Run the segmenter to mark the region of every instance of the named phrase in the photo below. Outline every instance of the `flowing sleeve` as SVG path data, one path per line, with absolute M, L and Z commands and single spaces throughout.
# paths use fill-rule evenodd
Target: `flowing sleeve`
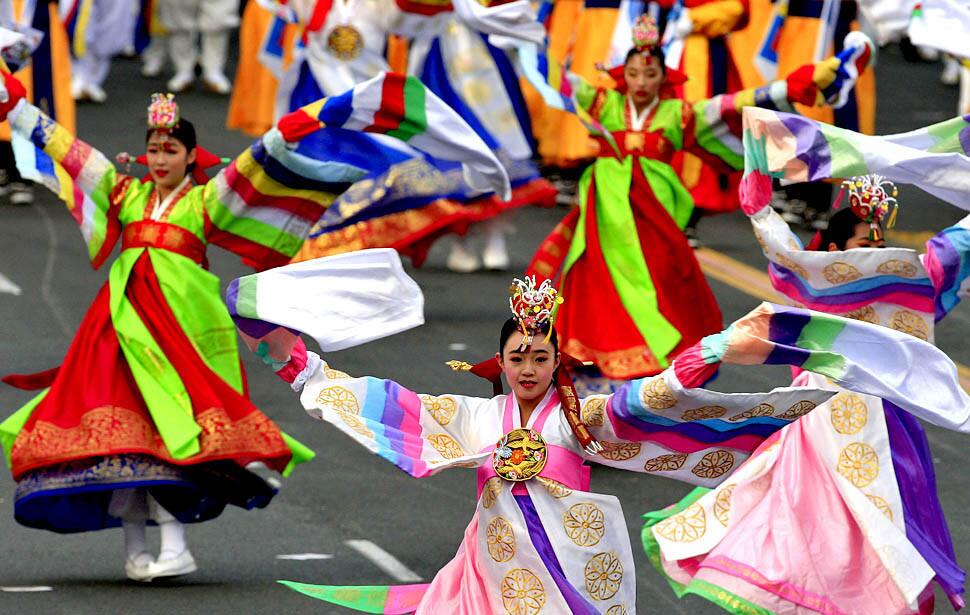
M 481 452 L 491 443 L 482 440 L 482 426 L 495 419 L 498 405 L 489 399 L 452 395 L 419 395 L 393 381 L 370 377 L 356 378 L 334 369 L 310 352 L 309 373 L 302 390 L 301 403 L 311 417 L 328 422 L 369 450 L 415 478 L 427 477 L 446 468 L 477 466 L 489 459 L 489 452 Z
M 99 268 L 109 256 L 120 234 L 121 227 L 118 216 L 121 204 L 134 183 L 131 177 L 118 174 L 113 164 L 103 154 L 75 136 L 35 106 L 22 99 L 9 115 L 18 169 L 23 177 L 41 183 L 64 201 L 70 213 L 80 228 L 93 268 Z
M 927 242 L 927 251 L 922 260 L 935 289 L 935 318 L 938 322 L 955 307 L 964 298 L 970 295 L 970 216 L 966 216 L 957 223 L 943 230 Z

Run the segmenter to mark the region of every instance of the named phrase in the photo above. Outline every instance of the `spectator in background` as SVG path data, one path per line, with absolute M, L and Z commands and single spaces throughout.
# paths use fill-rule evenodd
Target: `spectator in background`
M 194 84 L 196 63 L 201 65 L 203 82 L 207 89 L 226 96 L 231 91 L 231 83 L 225 73 L 230 30 L 239 25 L 239 0 L 166 0 L 158 4 L 157 14 L 162 26 L 168 33 L 168 44 L 169 54 L 176 71 L 174 76 L 168 81 L 167 88 L 173 92 L 182 92 Z

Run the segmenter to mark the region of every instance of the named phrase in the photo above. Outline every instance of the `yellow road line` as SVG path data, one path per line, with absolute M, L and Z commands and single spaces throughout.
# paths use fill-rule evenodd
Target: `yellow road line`
M 722 253 L 702 247 L 694 252 L 705 274 L 744 293 L 761 300 L 779 303 L 785 303 L 785 298 L 772 287 L 768 275 L 760 270 L 738 261 Z M 970 367 L 954 362 L 957 368 L 961 384 L 966 391 L 970 392 Z

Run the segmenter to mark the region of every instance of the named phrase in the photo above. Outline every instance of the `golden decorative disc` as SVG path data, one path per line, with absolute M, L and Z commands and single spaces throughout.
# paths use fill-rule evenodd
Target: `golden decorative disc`
M 363 49 L 363 37 L 359 31 L 353 27 L 348 25 L 339 25 L 333 29 L 327 39 L 327 47 L 336 58 L 345 61 L 349 61 L 358 57 Z
M 519 428 L 509 432 L 500 439 L 492 456 L 493 468 L 498 476 L 508 481 L 517 482 L 525 481 L 535 477 L 541 472 L 547 462 L 547 450 L 546 445 L 540 434 L 534 430 Z

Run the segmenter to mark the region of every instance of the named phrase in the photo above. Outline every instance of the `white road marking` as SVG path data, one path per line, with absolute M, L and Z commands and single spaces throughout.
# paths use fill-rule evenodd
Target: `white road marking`
M 0 586 L 0 591 L 4 592 L 13 593 L 47 592 L 49 591 L 53 591 L 53 587 L 49 586 Z
M 296 554 L 281 554 L 276 556 L 276 559 L 283 560 L 294 560 L 298 561 L 311 560 L 321 560 L 330 559 L 334 556 L 330 554 L 310 553 L 298 553 Z
M 18 296 L 22 294 L 22 289 L 10 279 L 0 273 L 0 293 L 6 293 Z
M 449 346 L 449 350 L 454 351 L 463 351 L 468 348 L 467 344 L 461 343 L 450 343 Z
M 346 544 L 360 553 L 382 570 L 391 576 L 396 580 L 402 582 L 419 582 L 423 579 L 396 558 L 369 540 L 347 540 Z

